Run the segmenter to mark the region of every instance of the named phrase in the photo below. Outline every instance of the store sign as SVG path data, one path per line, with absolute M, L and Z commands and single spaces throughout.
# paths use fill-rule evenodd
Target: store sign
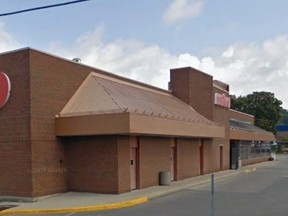
M 225 96 L 227 95 L 223 93 L 222 94 L 218 93 L 215 93 L 214 102 L 214 104 L 228 108 L 230 108 L 231 104 L 231 100 L 229 96 Z
M 0 108 L 1 108 L 6 104 L 8 100 L 10 95 L 11 85 L 9 77 L 4 73 L 0 71 Z

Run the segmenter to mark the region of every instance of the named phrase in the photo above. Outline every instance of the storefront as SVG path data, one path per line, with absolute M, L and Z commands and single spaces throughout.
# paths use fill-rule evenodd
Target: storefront
M 230 138 L 231 148 L 230 152 L 231 158 L 231 168 L 236 168 L 240 166 L 251 164 L 259 162 L 266 161 L 271 157 L 271 144 L 276 141 L 273 133 L 264 130 L 254 125 L 254 116 L 232 110 L 230 110 Z
M 241 133 L 235 134 L 231 125 L 229 85 L 213 80 L 212 76 L 189 67 L 170 70 L 170 90 L 164 90 L 110 73 L 76 62 L 64 59 L 29 48 L 19 50 L 0 54 L 0 71 L 9 81 L 5 88 L 10 94 L 1 95 L 2 106 L 0 113 L 0 197 L 27 197 L 31 199 L 42 196 L 69 191 L 75 191 L 103 193 L 121 193 L 153 186 L 159 184 L 159 172 L 170 172 L 170 181 L 177 181 L 195 176 L 229 169 L 231 165 L 231 140 L 244 140 Z M 261 135 L 266 134 L 268 140 L 274 138 L 265 132 L 255 134 L 245 131 L 256 140 L 262 140 Z M 252 150 L 258 154 L 257 147 Z
M 279 125 L 277 126 L 276 127 L 276 136 L 277 146 L 274 147 L 276 148 L 275 150 L 279 152 L 286 153 L 288 153 L 288 125 Z

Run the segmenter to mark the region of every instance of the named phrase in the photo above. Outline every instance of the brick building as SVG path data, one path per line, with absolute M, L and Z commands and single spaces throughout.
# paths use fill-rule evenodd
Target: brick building
M 246 164 L 267 160 L 269 155 L 265 153 L 241 158 L 242 146 L 249 151 L 257 144 L 262 144 L 275 140 L 273 135 L 254 126 L 253 117 L 230 109 L 229 85 L 213 80 L 212 76 L 189 67 L 170 70 L 170 85 L 168 91 L 106 72 L 77 62 L 64 59 L 29 48 L 26 48 L 0 54 L 0 71 L 9 80 L 10 96 L 4 93 L 5 102 L 0 110 L 0 199 L 17 198 L 22 197 L 33 199 L 47 195 L 69 191 L 77 191 L 103 193 L 121 193 L 152 186 L 159 184 L 159 172 L 170 171 L 171 182 L 195 176 L 229 169 L 238 162 L 238 157 Z

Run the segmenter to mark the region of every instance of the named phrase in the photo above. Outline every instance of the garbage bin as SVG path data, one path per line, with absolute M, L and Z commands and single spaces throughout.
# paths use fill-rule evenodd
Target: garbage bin
M 163 171 L 159 173 L 159 184 L 162 185 L 170 185 L 170 180 L 171 182 L 170 175 L 170 171 Z
M 276 155 L 276 153 L 271 153 L 271 157 L 276 161 L 277 160 Z

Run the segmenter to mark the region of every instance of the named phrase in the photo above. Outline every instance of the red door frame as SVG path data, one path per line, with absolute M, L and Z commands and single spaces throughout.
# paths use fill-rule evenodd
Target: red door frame
M 136 172 L 137 176 L 136 183 L 137 189 L 140 189 L 141 187 L 141 152 L 140 137 L 138 136 L 136 137 L 137 149 L 136 153 L 137 159 L 137 168 Z
M 171 176 L 170 180 L 172 181 L 176 181 L 177 179 L 177 138 L 175 138 L 171 140 L 170 149 L 170 178 Z
M 199 152 L 199 169 L 200 175 L 203 175 L 204 173 L 204 144 L 203 139 L 200 139 Z
M 173 181 L 175 180 L 175 147 L 170 147 L 170 180 Z

